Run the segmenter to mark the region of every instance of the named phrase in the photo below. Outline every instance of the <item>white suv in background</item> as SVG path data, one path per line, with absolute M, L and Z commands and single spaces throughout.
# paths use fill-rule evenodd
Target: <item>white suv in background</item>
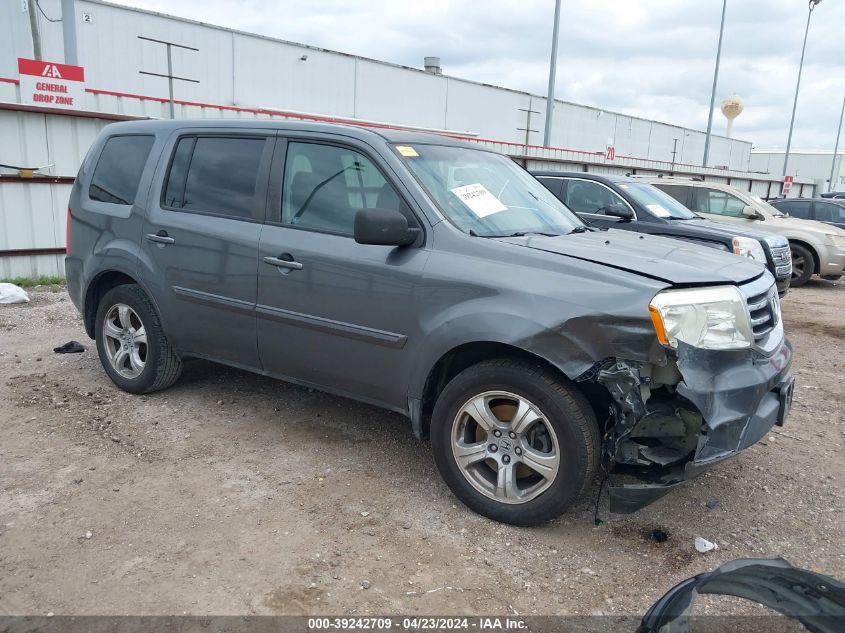
M 722 183 L 673 177 L 648 177 L 647 181 L 664 191 L 693 211 L 711 220 L 740 223 L 761 231 L 783 235 L 789 240 L 793 262 L 791 288 L 804 285 L 814 273 L 825 279 L 837 280 L 845 273 L 845 230 L 817 221 L 791 218 L 755 195 Z

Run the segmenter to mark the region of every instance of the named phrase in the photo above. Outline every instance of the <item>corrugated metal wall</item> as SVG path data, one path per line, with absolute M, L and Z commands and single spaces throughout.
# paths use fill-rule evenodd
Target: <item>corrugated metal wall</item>
M 484 138 L 515 142 L 525 141 L 526 109 L 537 110 L 530 127 L 540 130 L 545 113 L 544 97 L 444 76 L 435 76 L 417 70 L 109 4 L 87 0 L 77 0 L 77 20 L 83 11 L 91 16 L 92 23 L 78 22 L 79 55 L 89 88 L 160 97 L 167 96 L 167 82 L 163 79 L 139 74 L 139 70 L 162 72 L 166 70 L 165 47 L 136 39 L 140 35 L 173 41 L 198 48 L 199 52 L 173 49 L 174 73 L 201 81 L 197 84 L 176 82 L 177 98 L 192 102 L 273 108 L 472 133 Z M 603 152 L 609 140 L 615 145 L 617 155 L 669 163 L 686 164 L 701 163 L 705 136 L 702 132 L 560 101 L 555 106 L 552 146 L 591 152 Z M 31 57 L 28 20 L 18 1 L 0 2 L 0 20 L 4 25 L 0 39 L 0 77 L 17 77 L 16 57 Z M 747 169 L 751 146 L 748 142 L 715 136 L 711 146 L 711 164 L 737 170 Z M 62 60 L 61 24 L 40 19 L 45 59 Z M 41 5 L 49 15 L 60 15 L 60 0 L 41 0 Z M 541 144 L 540 132 L 529 134 L 529 144 Z
M 46 167 L 38 172 L 45 175 L 32 180 L 19 178 L 14 170 L 0 169 L 0 251 L 62 250 L 65 244 L 66 209 L 71 183 L 88 148 L 102 128 L 111 121 L 94 114 L 81 116 L 11 109 L 0 109 L 0 163 L 30 167 Z M 606 160 L 603 154 L 532 146 L 487 140 L 476 140 L 481 145 L 511 156 L 533 169 L 554 169 L 619 174 L 635 171 L 639 173 L 658 173 L 666 171 L 664 163 L 639 159 Z M 63 274 L 63 253 L 33 254 L 29 252 L 0 257 L 0 278 L 50 276 Z M 732 184 L 765 197 L 779 191 L 780 183 L 764 177 L 756 179 L 747 173 L 679 167 L 676 171 Z M 105 95 L 87 95 L 101 109 L 162 116 L 166 104 L 155 101 Z M 299 115 L 183 105 L 177 107 L 177 116 L 188 118 L 218 117 L 296 119 Z M 12 97 L 16 100 L 16 86 L 0 83 L 0 98 Z M 796 196 L 800 190 L 797 186 L 793 191 Z

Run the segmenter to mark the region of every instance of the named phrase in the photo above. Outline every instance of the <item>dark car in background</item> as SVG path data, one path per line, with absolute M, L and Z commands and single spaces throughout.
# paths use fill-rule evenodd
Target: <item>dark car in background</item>
M 789 244 L 786 238 L 724 224 L 701 218 L 670 196 L 650 184 L 631 177 L 577 172 L 531 171 L 533 175 L 586 223 L 595 227 L 620 229 L 681 239 L 754 259 L 764 264 L 776 278 L 779 294 L 784 295 L 789 288 L 792 269 Z
M 845 199 L 825 198 L 814 198 L 780 199 L 768 201 L 771 205 L 780 211 L 786 213 L 791 217 L 802 219 L 815 220 L 845 229 Z
M 845 199 L 845 191 L 832 191 L 834 192 L 821 193 L 819 197 L 831 199 Z

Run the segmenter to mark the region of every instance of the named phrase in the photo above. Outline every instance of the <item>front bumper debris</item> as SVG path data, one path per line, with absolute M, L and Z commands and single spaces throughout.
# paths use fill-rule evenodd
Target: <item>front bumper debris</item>
M 737 559 L 724 564 L 715 570 L 697 575 L 682 582 L 671 589 L 650 608 L 642 619 L 636 633 L 687 633 L 698 628 L 690 624 L 691 613 L 698 594 L 724 595 L 742 598 L 761 604 L 785 616 L 798 620 L 806 629 L 815 633 L 841 633 L 845 619 L 845 584 L 833 578 L 795 567 L 782 559 Z M 721 630 L 732 630 L 733 626 L 723 617 Z
M 607 389 L 612 396 L 611 419 L 606 430 L 603 451 L 605 466 L 636 477 L 640 482 L 610 487 L 610 512 L 631 513 L 657 500 L 679 485 L 697 476 L 711 466 L 735 455 L 757 442 L 776 425 L 783 425 L 790 409 L 794 381 L 790 372 L 792 347 L 784 337 L 781 343 L 769 356 L 753 350 L 721 351 L 703 350 L 681 343 L 674 364 L 668 368 L 656 368 L 648 364 L 618 361 L 606 364 L 594 374 L 593 379 Z

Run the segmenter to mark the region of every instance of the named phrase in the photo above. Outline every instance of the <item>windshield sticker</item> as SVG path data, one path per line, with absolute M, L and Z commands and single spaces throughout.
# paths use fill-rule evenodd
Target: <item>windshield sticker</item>
M 396 146 L 397 151 L 404 157 L 419 157 L 418 152 L 411 146 Z
M 476 183 L 468 185 L 454 188 L 450 190 L 455 195 L 479 218 L 483 218 L 493 214 L 507 210 L 507 207 L 495 196 L 491 193 L 480 183 Z
M 667 217 L 671 217 L 671 213 L 660 204 L 649 204 L 645 206 L 655 215 L 663 218 Z

